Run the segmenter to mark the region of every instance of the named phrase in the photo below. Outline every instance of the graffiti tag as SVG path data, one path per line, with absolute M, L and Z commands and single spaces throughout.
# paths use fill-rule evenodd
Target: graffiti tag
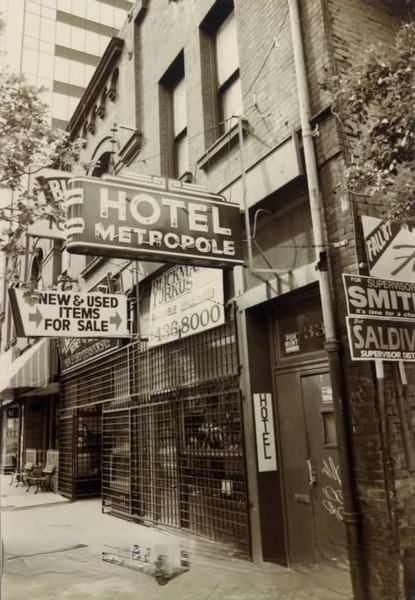
M 327 463 L 327 460 L 323 460 L 322 474 L 324 474 L 331 479 L 337 482 L 341 487 L 340 465 L 336 465 L 333 460 L 331 456 L 330 456 Z
M 338 520 L 343 520 L 342 516 L 344 508 L 343 495 L 341 488 L 334 487 L 330 485 L 321 488 L 324 496 L 322 504 L 325 509 Z M 324 460 L 321 472 L 329 478 L 333 482 L 341 486 L 340 465 L 336 465 L 331 456 L 328 461 Z

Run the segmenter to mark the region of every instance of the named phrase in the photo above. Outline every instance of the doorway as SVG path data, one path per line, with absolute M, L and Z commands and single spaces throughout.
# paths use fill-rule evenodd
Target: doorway
M 309 564 L 344 560 L 346 552 L 345 530 L 342 516 L 343 512 L 343 501 L 334 410 L 329 374 L 326 365 L 307 366 L 286 369 L 275 369 L 275 374 L 279 419 L 288 551 L 290 564 Z

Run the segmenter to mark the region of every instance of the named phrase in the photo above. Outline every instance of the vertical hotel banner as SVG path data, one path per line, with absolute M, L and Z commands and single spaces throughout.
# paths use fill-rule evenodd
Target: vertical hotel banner
M 224 304 L 223 279 L 222 271 L 214 268 L 204 268 L 187 265 L 176 265 L 152 280 L 150 313 L 149 346 L 157 346 L 219 326 L 225 323 Z

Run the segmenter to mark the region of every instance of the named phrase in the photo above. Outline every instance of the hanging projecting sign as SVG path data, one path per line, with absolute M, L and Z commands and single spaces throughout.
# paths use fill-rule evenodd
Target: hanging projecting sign
M 375 317 L 385 319 L 398 319 L 402 321 L 411 320 L 415 320 L 415 282 L 410 282 L 370 277 L 357 275 L 343 274 L 347 305 L 349 315 Z
M 183 265 L 178 265 L 169 269 L 152 281 L 150 312 L 149 346 L 155 346 L 193 335 L 225 323 L 224 305 L 223 276 L 221 271 L 217 269 L 202 268 Z
M 143 176 L 129 179 L 112 177 L 102 180 L 94 178 L 76 178 L 71 180 L 66 198 L 67 214 L 66 232 L 68 252 L 183 264 L 225 268 L 243 264 L 242 251 L 240 213 L 239 206 L 225 202 L 221 196 L 211 194 L 201 187 L 163 178 Z
M 272 397 L 270 393 L 255 393 L 253 396 L 255 420 L 257 448 L 258 470 L 261 472 L 275 471 L 277 467 L 274 428 L 272 402 Z
M 45 206 L 50 205 L 63 205 L 68 184 L 68 182 L 72 176 L 67 172 L 46 168 L 40 171 L 35 177 L 39 191 L 38 200 L 40 204 Z M 65 240 L 65 229 L 63 223 L 58 224 L 51 219 L 45 218 L 38 219 L 28 227 L 28 235 L 36 237 Z
M 367 258 L 370 275 L 392 279 L 396 279 L 410 281 L 414 282 L 415 252 L 415 229 L 411 229 L 407 226 L 402 226 L 390 220 L 382 220 L 377 218 L 366 216 L 362 216 L 362 223 L 365 241 Z
M 402 322 L 394 320 L 386 320 L 366 318 L 362 319 L 354 317 L 346 317 L 348 332 L 349 344 L 352 360 L 374 360 L 395 361 L 399 360 L 415 362 L 415 322 Z
M 78 293 L 62 291 L 39 291 L 27 297 L 22 289 L 11 288 L 9 292 L 14 321 L 17 335 L 21 337 L 130 337 L 127 325 L 127 301 L 126 296 L 119 294 L 85 293 Z

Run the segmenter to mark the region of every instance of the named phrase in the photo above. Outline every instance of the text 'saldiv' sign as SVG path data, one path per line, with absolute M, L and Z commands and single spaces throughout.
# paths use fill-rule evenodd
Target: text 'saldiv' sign
M 224 305 L 223 276 L 221 270 L 182 265 L 177 265 L 167 270 L 152 281 L 150 312 L 149 346 L 155 346 L 166 343 L 204 331 L 225 323 Z
M 66 197 L 67 213 L 67 250 L 72 253 L 87 254 L 223 268 L 243 264 L 242 252 L 240 214 L 239 206 L 225 202 L 221 196 L 211 194 L 201 187 L 163 178 L 137 176 L 129 178 L 110 177 L 105 179 L 87 178 L 76 178 L 71 181 Z
M 404 323 L 396 320 L 364 319 L 353 317 L 347 317 L 347 323 L 350 349 L 352 360 L 373 360 L 394 361 L 401 360 L 410 362 L 415 361 L 415 322 Z
M 11 288 L 9 292 L 15 326 L 17 335 L 23 337 L 114 337 L 129 337 L 127 318 L 127 301 L 126 296 L 119 294 L 85 293 L 78 293 L 62 291 L 40 291 L 27 298 L 22 289 Z

